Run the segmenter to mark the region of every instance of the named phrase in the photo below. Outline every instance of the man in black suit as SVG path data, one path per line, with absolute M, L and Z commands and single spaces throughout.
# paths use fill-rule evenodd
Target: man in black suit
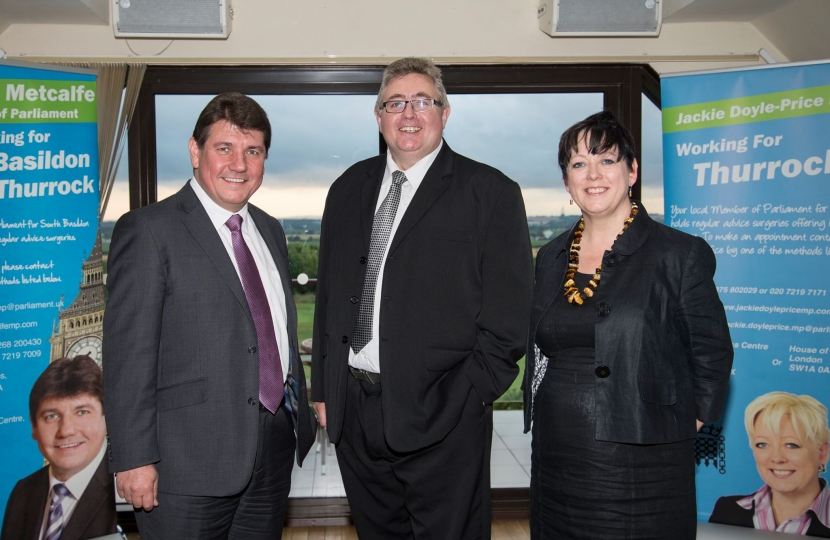
M 6 509 L 1 536 L 2 540 L 39 540 L 57 538 L 64 540 L 83 540 L 117 532 L 113 477 L 107 471 L 105 436 L 106 428 L 103 410 L 103 388 L 101 368 L 88 356 L 77 356 L 71 359 L 63 357 L 51 363 L 36 381 L 30 394 L 29 407 L 32 435 L 49 464 L 18 482 L 11 493 Z
M 201 113 L 188 146 L 195 176 L 177 194 L 163 201 L 125 214 L 114 227 L 109 257 L 109 300 L 104 325 L 104 354 L 111 460 L 119 494 L 136 508 L 141 538 L 250 539 L 281 537 L 295 452 L 300 464 L 314 439 L 314 421 L 306 402 L 305 380 L 298 353 L 296 310 L 292 295 L 285 235 L 278 221 L 247 202 L 261 185 L 272 133 L 267 115 L 255 101 L 236 92 L 216 96 Z
M 450 110 L 439 69 L 428 59 L 406 58 L 393 63 L 385 70 L 374 114 L 390 152 L 353 165 L 330 188 L 323 217 L 313 344 L 312 393 L 316 413 L 334 442 L 355 525 L 362 540 L 419 538 L 476 539 L 490 537 L 489 458 L 492 430 L 492 404 L 514 381 L 525 343 L 532 288 L 531 248 L 520 187 L 495 169 L 455 154 L 441 138 Z

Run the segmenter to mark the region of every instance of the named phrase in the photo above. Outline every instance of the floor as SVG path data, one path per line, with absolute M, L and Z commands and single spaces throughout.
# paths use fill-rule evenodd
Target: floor
M 282 539 L 287 540 L 359 540 L 353 526 L 341 526 L 339 527 L 297 527 L 284 529 Z M 529 540 L 530 536 L 528 521 L 497 521 L 492 523 L 491 540 Z
M 523 411 L 495 411 L 493 440 L 491 462 L 491 488 L 505 488 L 530 487 L 530 435 L 522 433 Z M 325 467 L 319 446 L 315 446 L 301 469 L 295 465 L 292 475 L 292 485 L 290 497 L 346 497 L 339 471 L 336 454 L 333 445 L 328 444 L 325 458 Z

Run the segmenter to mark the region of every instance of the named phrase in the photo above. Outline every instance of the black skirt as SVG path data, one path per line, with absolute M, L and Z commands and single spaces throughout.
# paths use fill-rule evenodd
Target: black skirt
M 545 377 L 536 394 L 532 432 L 531 508 L 530 528 L 532 540 L 571 539 L 694 540 L 696 535 L 696 513 L 694 439 L 669 444 L 635 445 L 595 440 L 594 352 L 592 348 L 569 348 L 550 360 Z

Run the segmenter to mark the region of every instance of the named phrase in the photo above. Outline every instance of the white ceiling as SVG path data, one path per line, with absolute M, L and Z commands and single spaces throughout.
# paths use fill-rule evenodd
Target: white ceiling
M 791 61 L 817 60 L 830 58 L 830 39 L 826 39 L 826 28 L 830 21 L 830 0 L 663 0 L 663 24 L 696 22 L 700 23 L 726 21 L 750 23 Z M 43 24 L 109 25 L 109 0 L 0 0 L 0 34 L 14 23 Z

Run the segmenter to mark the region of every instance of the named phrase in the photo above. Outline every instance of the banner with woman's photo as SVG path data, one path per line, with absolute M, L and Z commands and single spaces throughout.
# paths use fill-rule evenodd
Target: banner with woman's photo
M 43 522 L 50 476 L 65 483 L 73 498 L 81 498 L 70 478 L 95 459 L 100 464 L 105 447 L 100 389 L 101 334 L 104 306 L 103 265 L 98 227 L 99 187 L 98 171 L 96 75 L 94 71 L 40 66 L 0 60 L 0 266 L 0 437 L 3 457 L 0 461 L 0 516 L 6 515 L 3 532 L 45 527 L 64 527 L 66 523 Z M 53 366 L 60 357 L 88 356 L 84 363 Z M 36 508 L 21 506 L 26 498 L 43 502 Z M 20 504 L 13 507 L 10 497 L 14 488 Z M 43 492 L 32 499 L 32 485 Z M 85 512 L 85 505 L 79 504 L 72 513 Z M 53 465 L 44 468 L 45 458 Z M 31 512 L 36 522 L 25 517 Z
M 747 527 L 822 536 L 830 532 L 830 497 L 825 474 L 828 457 L 827 408 L 830 403 L 830 182 L 830 61 L 813 63 L 785 64 L 738 70 L 664 76 L 662 84 L 666 224 L 707 239 L 716 253 L 718 267 L 715 279 L 728 318 L 735 356 L 726 413 L 720 421 L 705 424 L 696 443 L 698 519 Z

